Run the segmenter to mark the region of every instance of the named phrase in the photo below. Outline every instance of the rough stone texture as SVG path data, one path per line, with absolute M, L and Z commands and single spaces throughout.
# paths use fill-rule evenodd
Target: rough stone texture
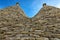
M 26 16 L 17 3 L 15 6 L 13 6 L 0 10 L 0 40 L 60 40 L 60 9 L 52 6 L 44 5 L 38 13 L 37 15 L 36 15 L 32 18 L 30 18 L 26 17 Z

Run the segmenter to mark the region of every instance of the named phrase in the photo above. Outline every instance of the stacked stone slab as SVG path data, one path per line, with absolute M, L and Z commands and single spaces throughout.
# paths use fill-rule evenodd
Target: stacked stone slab
M 35 17 L 32 18 L 32 20 L 35 22 L 33 24 L 36 24 L 36 26 L 38 27 L 39 30 L 39 27 L 40 27 L 40 29 L 43 29 L 45 31 L 39 35 L 49 38 L 49 40 L 53 40 L 53 39 L 50 38 L 60 38 L 60 18 L 59 17 L 60 17 L 60 9 L 52 6 L 49 6 L 45 4 L 43 7 L 43 8 L 41 8 L 41 10 L 38 13 L 37 15 L 35 15 Z M 58 40 L 58 39 L 54 39 L 54 40 Z M 39 25 L 41 25 L 39 26 Z M 60 40 L 60 39 L 59 40 Z
M 18 2 L 16 5 L 6 8 L 0 10 L 0 40 L 60 40 L 60 9 L 55 7 L 46 5 L 46 3 L 44 3 L 42 8 L 41 9 L 38 13 L 38 14 L 33 17 L 34 18 L 29 18 L 27 17 L 19 6 Z

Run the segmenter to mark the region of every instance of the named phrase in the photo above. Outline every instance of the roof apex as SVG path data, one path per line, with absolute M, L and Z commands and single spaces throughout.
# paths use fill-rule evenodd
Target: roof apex
M 19 6 L 19 2 L 16 2 L 16 5 Z
M 46 6 L 46 3 L 43 3 L 43 6 Z

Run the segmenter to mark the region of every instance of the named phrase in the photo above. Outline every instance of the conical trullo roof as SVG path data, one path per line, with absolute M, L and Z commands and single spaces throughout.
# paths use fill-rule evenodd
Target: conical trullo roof
M 51 16 L 55 15 L 60 13 L 60 10 L 60 9 L 55 7 L 44 4 L 42 5 L 44 5 L 41 9 L 32 19 L 35 20 L 42 18 L 42 20 L 44 16 L 45 17 L 52 15 Z M 58 13 L 58 12 L 59 12 L 59 13 Z
M 5 8 L 1 10 L 0 9 L 0 14 L 3 10 L 3 14 L 5 12 L 12 14 L 10 13 L 14 14 L 12 13 L 15 12 L 15 14 L 18 14 L 18 16 L 22 15 L 22 16 L 26 17 L 25 13 L 23 11 L 20 7 L 18 2 L 17 1 L 16 5 Z
M 3 23 L 5 25 L 8 25 L 8 24 L 12 26 L 13 25 L 15 26 L 16 24 L 15 23 L 19 23 L 20 24 L 20 23 L 25 23 L 26 24 L 29 20 L 28 17 L 26 17 L 25 13 L 23 11 L 20 7 L 18 3 L 16 3 L 16 5 L 12 6 L 0 10 L 0 21 L 2 21 L 3 20 L 6 24 Z M 25 22 L 25 19 L 27 22 Z M 9 23 L 7 24 L 7 23 Z M 6 22 L 5 21 L 6 21 Z M 8 22 L 7 22 L 8 21 Z
M 32 18 L 31 19 L 27 17 L 26 16 L 19 6 L 19 5 L 17 2 L 15 6 L 13 6 L 0 10 L 0 40 L 60 40 L 60 9 L 52 6 L 46 5 L 46 3 L 44 3 L 42 8 L 41 9 L 38 13 L 37 15 L 36 15 Z

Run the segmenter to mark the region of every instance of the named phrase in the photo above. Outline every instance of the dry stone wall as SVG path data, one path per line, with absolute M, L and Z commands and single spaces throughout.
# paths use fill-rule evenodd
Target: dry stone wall
M 31 18 L 31 19 L 26 17 L 26 16 L 22 10 L 18 7 L 17 8 L 17 4 L 16 6 L 9 7 L 2 10 L 0 10 L 0 40 L 60 40 L 60 9 L 50 6 L 48 6 L 45 4 L 35 17 Z M 15 11 L 15 9 L 16 9 L 16 10 Z

